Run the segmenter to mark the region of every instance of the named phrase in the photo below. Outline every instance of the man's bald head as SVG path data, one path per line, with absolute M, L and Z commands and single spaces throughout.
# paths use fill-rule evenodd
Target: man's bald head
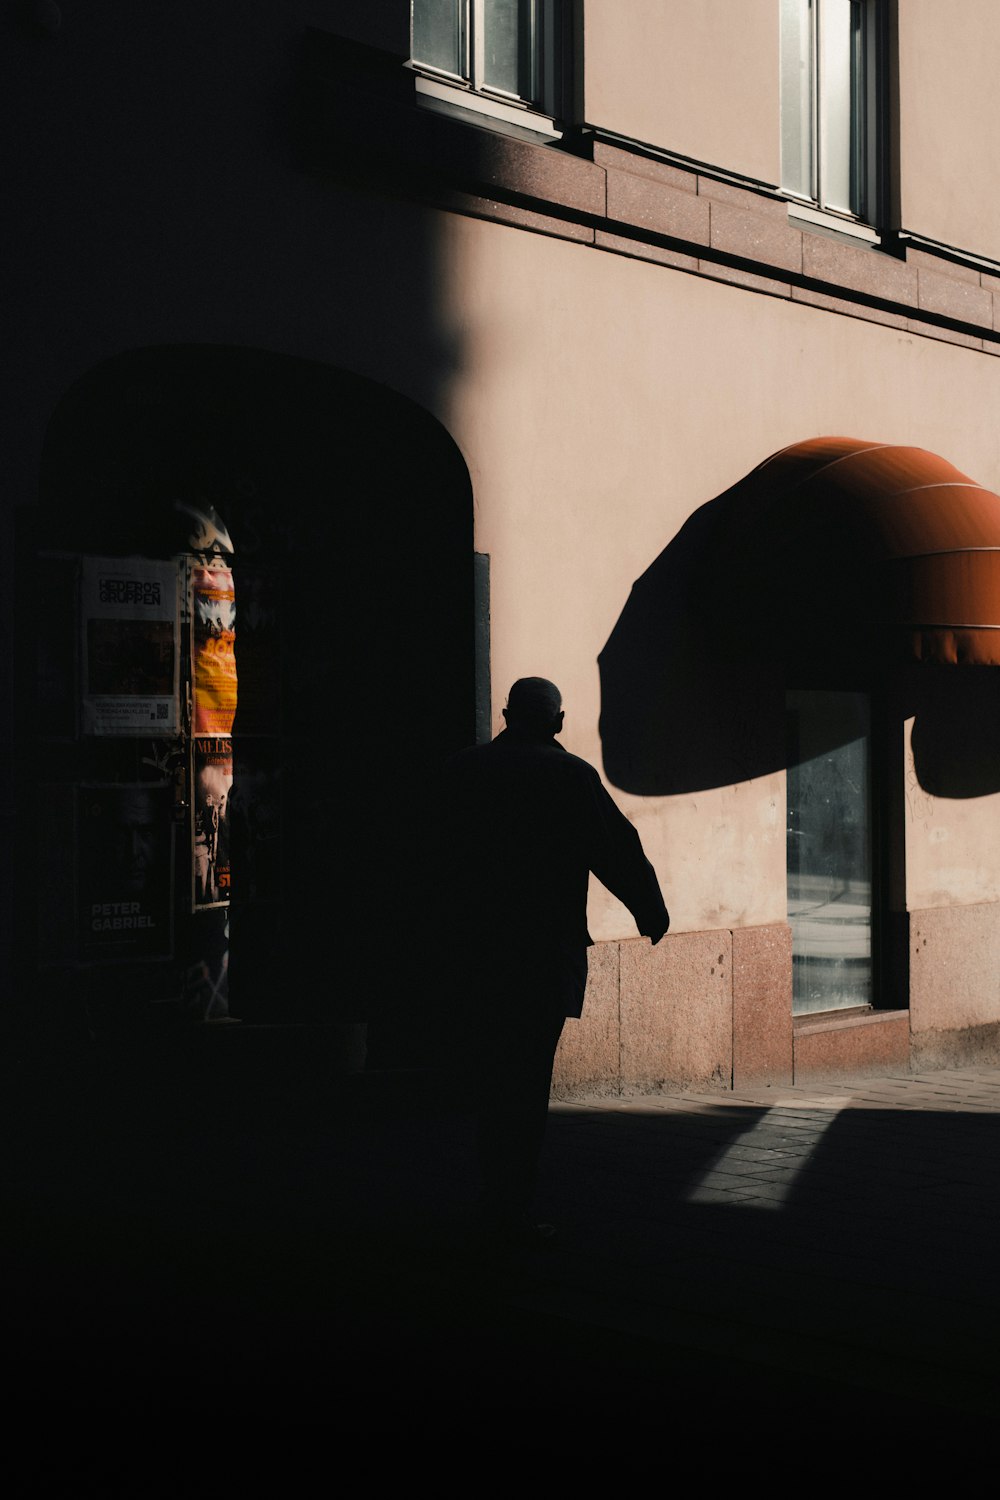
M 502 712 L 509 728 L 518 732 L 546 738 L 559 733 L 562 727 L 563 717 L 561 693 L 554 683 L 541 677 L 526 677 L 516 681 L 509 690 L 506 707 Z

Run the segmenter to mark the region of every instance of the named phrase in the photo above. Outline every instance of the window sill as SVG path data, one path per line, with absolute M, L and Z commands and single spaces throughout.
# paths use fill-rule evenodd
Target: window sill
M 528 140 L 536 144 L 557 142 L 562 139 L 562 133 L 551 118 L 524 105 L 507 104 L 502 101 L 438 79 L 414 72 L 415 95 L 418 106 L 480 127 Z
M 793 227 L 815 233 L 825 234 L 836 239 L 855 244 L 862 243 L 874 247 L 881 244 L 881 236 L 874 228 L 866 224 L 821 211 L 795 201 L 788 201 L 788 222 Z
M 796 1036 L 859 1027 L 897 1023 L 910 1012 L 904 1009 L 880 1009 L 873 1007 L 847 1007 L 843 1009 L 823 1012 L 793 1014 L 793 1031 Z

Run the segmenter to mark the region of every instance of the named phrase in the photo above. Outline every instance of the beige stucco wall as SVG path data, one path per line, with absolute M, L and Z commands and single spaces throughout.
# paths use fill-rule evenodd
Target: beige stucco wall
M 584 105 L 587 122 L 689 158 L 775 184 L 780 174 L 779 73 L 779 9 L 775 0 L 632 0 L 625 7 L 617 0 L 586 0 L 584 7 Z
M 775 0 L 631 0 L 626 10 L 614 0 L 586 0 L 584 11 L 584 109 L 587 122 L 693 159 L 776 185 L 780 177 L 779 6 Z M 906 0 L 898 6 L 899 203 L 902 229 L 988 259 L 1000 260 L 1000 204 L 991 186 L 1000 149 L 1000 116 L 995 107 L 995 62 L 1000 33 L 1000 11 L 993 0 L 962 0 L 947 6 L 936 0 Z
M 1000 432 L 990 417 L 1000 397 L 1000 361 L 970 350 L 507 227 L 457 217 L 440 219 L 440 269 L 451 309 L 460 309 L 463 358 L 438 413 L 467 457 L 476 499 L 476 547 L 491 556 L 494 729 L 511 680 L 533 672 L 554 678 L 565 692 L 567 747 L 600 766 L 598 657 L 637 578 L 669 542 L 689 514 L 784 444 L 825 432 L 927 446 L 990 487 L 1000 487 Z M 765 924 L 785 919 L 784 775 L 686 796 L 643 798 L 616 793 L 657 865 L 677 931 Z M 938 900 L 990 900 L 997 891 L 995 849 L 1000 846 L 1000 803 L 942 803 L 935 814 L 962 855 L 946 868 L 914 845 L 914 883 Z M 596 939 L 635 935 L 629 915 L 596 884 L 590 918 Z
M 1000 202 L 995 191 L 995 165 L 1000 155 L 1000 113 L 996 106 L 996 70 L 1000 30 L 1000 10 L 994 0 L 961 0 L 943 6 L 939 0 L 903 0 L 899 5 L 900 220 L 904 229 L 990 259 L 1000 259 Z
M 905 839 L 907 878 L 907 904 L 909 911 L 1000 901 L 1000 794 L 965 799 L 934 796 L 921 786 L 914 765 L 911 741 L 913 719 L 905 725 Z

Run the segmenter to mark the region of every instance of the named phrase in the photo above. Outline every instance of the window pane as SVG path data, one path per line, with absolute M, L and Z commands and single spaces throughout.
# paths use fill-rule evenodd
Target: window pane
M 870 786 L 870 704 L 865 694 L 797 692 L 788 694 L 789 760 L 787 779 L 787 859 L 788 907 L 793 949 L 793 1011 L 801 1014 L 873 1003 L 871 922 L 872 872 Z
M 534 98 L 533 71 L 533 5 L 530 0 L 483 0 L 484 28 L 484 81 L 487 86 L 529 100 Z
M 783 188 L 806 197 L 813 197 L 813 122 L 814 100 L 813 33 L 813 0 L 782 0 L 781 11 L 781 170 Z
M 862 87 L 863 37 L 863 4 L 858 0 L 823 0 L 823 15 L 820 78 L 821 117 L 821 197 L 824 206 L 857 213 L 861 211 L 861 168 L 860 150 L 863 91 Z
M 456 75 L 467 76 L 464 15 L 465 11 L 465 0 L 414 0 L 412 16 L 412 50 L 414 59 Z

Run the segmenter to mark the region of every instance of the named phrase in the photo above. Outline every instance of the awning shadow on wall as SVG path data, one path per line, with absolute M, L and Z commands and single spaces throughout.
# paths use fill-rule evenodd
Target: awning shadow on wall
M 1000 789 L 1000 499 L 927 451 L 824 437 L 780 451 L 715 500 L 699 507 L 636 583 L 599 658 L 602 694 L 601 730 L 605 771 L 613 784 L 639 795 L 682 794 L 750 779 L 785 768 L 784 693 L 789 686 L 881 691 L 888 710 L 898 721 L 914 718 L 912 745 L 919 784 L 934 795 L 970 798 Z

